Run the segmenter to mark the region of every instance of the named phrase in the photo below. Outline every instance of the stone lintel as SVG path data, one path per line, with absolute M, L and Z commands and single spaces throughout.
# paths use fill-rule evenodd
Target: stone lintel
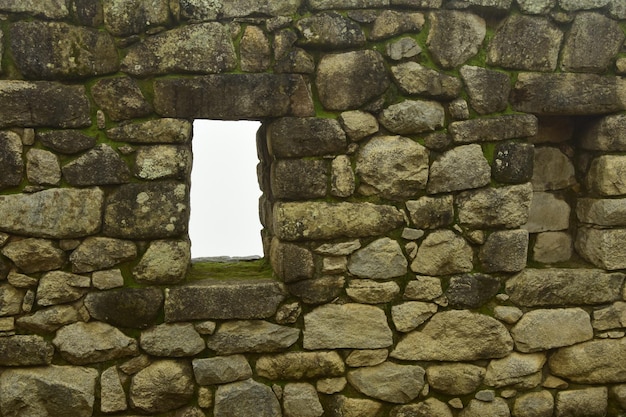
M 302 76 L 289 74 L 262 74 L 227 74 L 211 75 L 187 78 L 170 78 L 156 80 L 154 86 L 156 112 L 165 117 L 220 119 L 225 120 L 258 119 L 268 117 L 295 116 L 301 117 L 314 115 L 313 103 L 308 85 Z

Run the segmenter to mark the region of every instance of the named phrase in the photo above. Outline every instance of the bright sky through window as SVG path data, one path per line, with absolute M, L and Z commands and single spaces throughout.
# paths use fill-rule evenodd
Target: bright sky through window
M 257 179 L 256 167 L 258 163 L 256 148 L 256 132 L 260 126 L 260 122 L 244 121 L 229 121 L 195 120 L 194 125 L 193 144 L 193 165 L 191 177 L 191 213 L 189 233 L 192 244 L 191 252 L 193 258 L 215 256 L 242 256 L 263 255 L 260 231 L 262 227 L 259 218 L 258 201 L 261 194 Z

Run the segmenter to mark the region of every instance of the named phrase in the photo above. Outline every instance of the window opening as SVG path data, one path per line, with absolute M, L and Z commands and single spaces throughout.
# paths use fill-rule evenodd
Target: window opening
M 189 231 L 192 258 L 228 256 L 239 257 L 263 256 L 258 203 L 261 193 L 257 178 L 257 170 L 258 158 L 256 149 L 256 133 L 262 123 L 254 121 L 230 121 L 194 120 L 193 149 L 193 163 L 190 194 L 191 204 Z

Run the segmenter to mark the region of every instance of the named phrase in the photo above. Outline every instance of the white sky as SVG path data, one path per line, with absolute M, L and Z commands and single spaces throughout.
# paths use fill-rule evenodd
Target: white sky
M 193 164 L 191 178 L 191 213 L 189 233 L 192 244 L 191 253 L 193 258 L 213 256 L 240 256 L 263 255 L 260 231 L 262 227 L 259 219 L 258 200 L 261 195 L 257 179 L 256 168 L 258 161 L 256 149 L 256 134 L 261 122 L 196 120 L 194 124 L 193 143 Z

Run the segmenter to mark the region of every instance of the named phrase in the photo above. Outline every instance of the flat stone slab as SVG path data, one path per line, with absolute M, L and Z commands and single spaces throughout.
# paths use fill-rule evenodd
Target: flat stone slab
M 258 319 L 267 318 L 275 314 L 279 305 L 286 297 L 284 286 L 279 282 L 265 279 L 253 280 L 217 280 L 208 279 L 177 287 L 169 288 L 166 293 L 165 306 L 165 322 L 171 322 L 193 320 L 222 319 Z
M 281 74 L 263 74 L 231 74 L 211 75 L 180 79 L 169 78 L 156 80 L 154 84 L 155 97 L 154 102 L 156 113 L 166 117 L 216 119 L 229 120 L 254 119 L 269 117 L 292 116 L 304 117 L 314 115 L 312 99 L 304 79 L 301 75 Z

